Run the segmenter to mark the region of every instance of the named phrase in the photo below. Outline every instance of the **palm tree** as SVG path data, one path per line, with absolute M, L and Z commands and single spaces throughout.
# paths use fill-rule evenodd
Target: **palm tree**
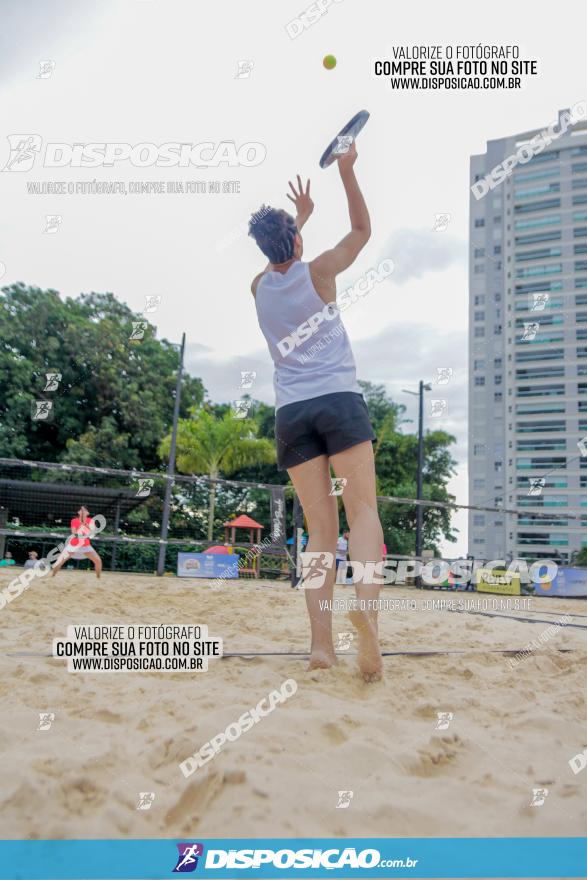
M 193 410 L 191 419 L 180 419 L 178 423 L 176 455 L 176 465 L 179 472 L 193 474 L 206 474 L 212 478 L 218 478 L 221 474 L 228 475 L 244 467 L 275 461 L 275 448 L 270 440 L 256 437 L 257 425 L 250 419 L 238 419 L 229 411 L 221 418 L 216 418 L 204 409 Z M 212 542 L 216 495 L 216 483 L 211 481 L 210 488 L 208 518 L 208 540 Z M 167 435 L 160 443 L 159 454 L 163 457 L 169 457 L 171 436 Z

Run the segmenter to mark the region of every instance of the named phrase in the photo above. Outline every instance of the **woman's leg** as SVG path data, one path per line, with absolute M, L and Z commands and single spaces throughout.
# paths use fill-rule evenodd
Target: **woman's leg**
M 326 580 L 319 589 L 306 588 L 304 592 L 311 625 L 311 647 L 310 668 L 329 667 L 336 661 L 332 638 L 332 614 L 330 609 L 320 608 L 320 603 L 324 600 L 332 601 L 334 581 L 336 573 L 334 559 L 338 534 L 338 510 L 335 496 L 330 495 L 331 483 L 329 463 L 327 456 L 320 456 L 287 470 L 302 505 L 308 527 L 309 537 L 305 552 L 326 553 L 331 554 L 332 564 L 326 569 Z
M 60 554 L 52 568 L 51 576 L 55 576 L 64 564 L 72 558 L 72 554 L 64 550 Z
M 367 440 L 331 457 L 332 466 L 337 477 L 343 477 L 347 480 L 342 495 L 350 530 L 349 543 L 349 554 L 351 562 L 371 563 L 370 569 L 372 574 L 374 564 L 382 562 L 383 533 L 377 509 L 375 467 L 372 443 Z M 381 677 L 382 663 L 378 640 L 377 608 L 372 606 L 379 599 L 380 584 L 366 582 L 355 580 L 357 599 L 365 601 L 366 609 L 351 612 L 351 620 L 358 630 L 359 640 L 359 665 L 366 681 L 376 680 Z
M 94 564 L 96 576 L 99 578 L 102 570 L 102 561 L 100 556 L 93 549 L 86 554 L 87 558 L 91 560 Z

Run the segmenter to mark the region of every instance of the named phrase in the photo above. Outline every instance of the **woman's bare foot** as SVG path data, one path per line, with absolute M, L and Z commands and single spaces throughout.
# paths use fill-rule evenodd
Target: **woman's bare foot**
M 333 650 L 331 651 L 319 649 L 313 649 L 311 652 L 309 662 L 309 669 L 329 668 L 337 663 L 337 658 Z
M 358 665 L 365 681 L 369 683 L 382 679 L 382 659 L 375 622 L 370 619 L 364 611 L 355 610 L 349 612 L 349 618 L 357 631 L 359 643 L 358 648 Z

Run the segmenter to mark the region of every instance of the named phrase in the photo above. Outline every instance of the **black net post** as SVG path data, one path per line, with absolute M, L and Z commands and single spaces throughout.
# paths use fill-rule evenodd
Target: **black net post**
M 292 553 L 293 565 L 291 575 L 291 586 L 295 587 L 299 579 L 298 573 L 299 563 L 299 539 L 298 541 L 299 530 L 303 528 L 303 510 L 297 494 L 294 494 L 293 511 L 293 536 Z
M 120 532 L 120 499 L 118 499 L 116 503 L 114 525 L 114 533 L 118 536 Z M 116 562 L 118 542 L 114 541 L 112 545 L 111 558 L 111 569 L 113 572 L 116 568 Z
M 7 508 L 0 506 L 0 528 L 6 528 L 7 520 Z M 6 538 L 5 534 L 0 534 L 0 559 L 3 559 L 5 554 Z
M 158 577 L 164 574 L 170 511 L 171 496 L 174 481 L 177 429 L 179 416 L 185 342 L 185 333 L 183 333 L 180 351 L 174 408 L 172 432 L 163 510 L 157 572 Z

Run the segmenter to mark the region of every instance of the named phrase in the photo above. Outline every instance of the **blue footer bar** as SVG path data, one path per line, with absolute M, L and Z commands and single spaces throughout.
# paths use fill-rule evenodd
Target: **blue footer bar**
M 58 840 L 0 841 L 0 880 L 151 880 L 189 874 L 194 878 L 293 878 L 319 877 L 342 878 L 498 878 L 587 877 L 587 838 L 371 838 L 335 839 L 183 839 L 170 840 Z

